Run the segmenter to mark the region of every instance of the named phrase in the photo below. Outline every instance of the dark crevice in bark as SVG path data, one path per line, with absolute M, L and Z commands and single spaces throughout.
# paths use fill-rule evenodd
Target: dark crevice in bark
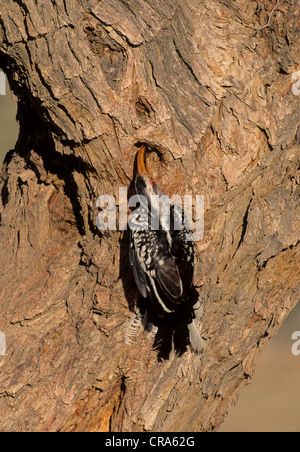
M 243 218 L 242 231 L 240 239 L 233 257 L 234 258 L 237 252 L 242 244 L 247 231 L 248 223 L 248 218 L 253 198 L 251 198 L 247 208 L 245 214 Z

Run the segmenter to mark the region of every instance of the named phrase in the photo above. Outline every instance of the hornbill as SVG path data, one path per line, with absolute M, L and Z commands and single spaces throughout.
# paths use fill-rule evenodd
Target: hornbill
M 192 235 L 181 207 L 166 202 L 167 209 L 164 210 L 161 200 L 168 199 L 153 180 L 148 168 L 146 159 L 149 149 L 144 144 L 137 153 L 137 173 L 135 181 L 135 187 L 140 207 L 132 213 L 130 224 L 131 235 L 130 244 L 130 262 L 132 266 L 136 284 L 143 298 L 150 300 L 155 314 L 160 319 L 169 318 L 172 313 L 178 312 L 183 313 L 185 309 L 191 313 L 187 322 L 189 341 L 194 351 L 202 352 L 204 342 L 194 322 L 194 311 L 191 307 L 190 292 L 193 285 L 195 252 Z

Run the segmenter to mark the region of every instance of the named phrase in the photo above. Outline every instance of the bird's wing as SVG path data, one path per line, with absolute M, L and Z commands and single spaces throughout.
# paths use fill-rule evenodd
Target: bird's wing
M 174 228 L 172 231 L 172 242 L 171 253 L 175 260 L 182 282 L 184 292 L 188 292 L 192 285 L 194 276 L 194 243 L 190 240 L 191 236 L 191 231 L 184 213 L 180 207 L 176 205 L 171 205 L 171 228 L 174 224 Z M 177 224 L 177 227 L 181 226 L 181 229 L 175 230 Z
M 145 274 L 137 257 L 134 247 L 134 243 L 131 241 L 130 245 L 129 258 L 130 264 L 133 268 L 134 277 L 139 291 L 144 298 L 147 298 L 147 283 L 146 279 Z
M 181 252 L 176 259 L 176 264 L 182 281 L 183 287 L 183 292 L 188 292 L 192 285 L 194 277 L 194 248 L 192 244 L 185 243 L 180 245 L 181 247 Z M 183 237 L 179 236 L 174 239 L 174 244 L 177 239 L 180 243 Z
M 134 273 L 134 277 L 138 288 L 141 294 L 144 298 L 147 298 L 147 284 L 145 276 L 141 266 L 135 254 L 134 256 L 133 269 Z
M 180 298 L 183 291 L 182 284 L 178 269 L 176 265 L 173 257 L 160 258 L 161 259 L 154 262 L 154 267 L 156 274 L 156 279 L 165 295 L 170 298 L 172 302 L 180 302 Z
M 180 275 L 174 259 L 170 252 L 170 246 L 165 231 L 155 231 L 149 230 L 133 229 L 131 233 L 132 235 L 132 246 L 130 252 L 130 259 L 133 265 L 135 280 L 141 294 L 146 298 L 147 293 L 152 301 L 156 298 L 157 301 L 161 306 L 164 312 L 173 312 L 176 308 L 176 304 L 181 303 L 181 298 L 183 291 Z

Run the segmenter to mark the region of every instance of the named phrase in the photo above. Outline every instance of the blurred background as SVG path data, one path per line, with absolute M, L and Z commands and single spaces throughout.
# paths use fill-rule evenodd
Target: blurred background
M 293 344 L 292 337 L 293 332 L 300 331 L 300 303 L 282 326 L 278 335 L 271 340 L 264 350 L 259 359 L 255 375 L 252 380 L 251 384 L 244 388 L 236 405 L 230 412 L 220 430 L 222 432 L 300 432 L 300 356 L 294 356 L 291 349 Z M 6 95 L 0 95 L 0 157 L 1 163 L 9 150 L 14 148 L 18 135 L 18 125 L 16 121 L 17 104 L 13 100 L 6 80 Z

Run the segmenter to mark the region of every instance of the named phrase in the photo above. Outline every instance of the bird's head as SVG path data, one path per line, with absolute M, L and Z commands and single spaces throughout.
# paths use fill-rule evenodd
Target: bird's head
M 155 191 L 156 185 L 153 180 L 148 168 L 147 164 L 146 157 L 148 150 L 146 145 L 143 145 L 138 152 L 137 157 L 137 174 L 135 182 L 136 190 L 137 194 L 145 196 L 148 200 Z

